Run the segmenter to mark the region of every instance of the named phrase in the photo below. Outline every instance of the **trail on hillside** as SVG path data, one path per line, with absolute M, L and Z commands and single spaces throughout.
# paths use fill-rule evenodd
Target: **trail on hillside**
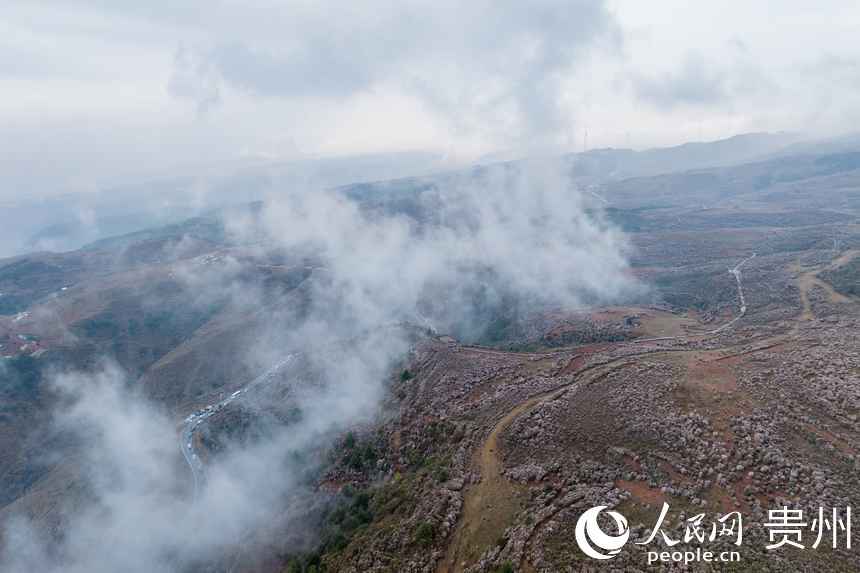
M 476 560 L 497 539 L 500 532 L 511 523 L 520 509 L 518 501 L 518 487 L 503 476 L 503 464 L 499 456 L 499 437 L 517 417 L 545 403 L 559 398 L 573 387 L 593 382 L 612 369 L 622 367 L 617 363 L 631 361 L 631 356 L 625 356 L 579 370 L 574 380 L 554 389 L 534 396 L 518 404 L 504 415 L 495 425 L 484 442 L 473 457 L 473 464 L 480 474 L 480 481 L 465 491 L 462 515 L 448 545 L 444 559 L 438 564 L 437 573 L 459 573 Z M 756 256 L 755 253 L 728 270 L 736 278 L 740 304 L 740 314 L 730 322 L 706 334 L 714 335 L 731 326 L 747 312 L 742 286 L 740 271 L 741 266 Z M 689 337 L 675 336 L 667 336 L 629 341 L 637 344 L 661 341 L 679 340 Z M 510 354 L 503 351 L 473 347 L 472 350 L 484 353 Z M 655 355 L 661 351 L 651 352 L 646 351 L 642 354 Z M 524 553 L 522 566 L 528 567 Z M 682 350 L 666 350 L 661 352 L 678 352 Z
M 815 287 L 823 289 L 827 295 L 830 302 L 835 303 L 848 303 L 853 302 L 851 298 L 836 291 L 832 285 L 819 278 L 819 274 L 825 272 L 835 270 L 850 262 L 860 254 L 860 250 L 849 250 L 824 267 L 807 271 L 802 273 L 797 280 L 802 306 L 802 311 L 800 316 L 800 320 L 805 321 L 813 320 L 815 317 L 809 296 L 809 292 Z
M 747 311 L 747 306 L 742 281 L 741 267 L 749 261 L 756 257 L 757 253 L 753 253 L 752 255 L 742 260 L 732 268 L 727 270 L 735 278 L 738 295 L 739 307 L 738 315 L 726 323 L 714 329 L 705 332 L 706 335 L 716 335 L 728 329 L 745 316 Z M 636 344 L 641 343 L 658 341 L 681 340 L 691 338 L 690 336 L 676 335 L 678 336 L 667 336 L 651 338 L 636 339 L 627 342 Z
M 546 392 L 534 396 L 520 403 L 506 413 L 496 424 L 484 442 L 473 457 L 473 462 L 480 473 L 481 480 L 466 491 L 462 515 L 446 551 L 446 555 L 437 568 L 437 573 L 458 573 L 464 570 L 463 563 L 470 564 L 482 554 L 489 544 L 493 543 L 515 515 L 518 509 L 515 502 L 520 487 L 503 476 L 503 464 L 498 454 L 500 448 L 499 438 L 515 419 L 541 405 L 559 398 L 574 387 L 593 382 L 610 371 L 621 366 L 620 362 L 629 361 L 630 357 L 625 356 L 580 370 L 579 375 L 589 375 L 584 380 L 578 376 L 572 381 Z
M 741 274 L 741 267 L 750 260 L 756 257 L 756 253 L 753 253 L 751 256 L 741 261 L 733 268 L 728 270 L 730 274 L 732 274 L 736 281 L 737 285 L 739 304 L 739 314 L 733 319 L 727 323 L 709 332 L 708 334 L 716 334 L 721 332 L 726 329 L 730 328 L 733 324 L 745 316 L 747 309 L 743 288 Z
M 475 563 L 507 527 L 512 524 L 520 508 L 510 502 L 517 499 L 523 486 L 513 483 L 503 475 L 504 465 L 500 455 L 500 437 L 517 418 L 548 402 L 558 399 L 568 392 L 599 381 L 611 372 L 633 363 L 644 355 L 651 359 L 669 355 L 677 356 L 696 355 L 724 352 L 733 346 L 710 351 L 703 351 L 696 349 L 670 348 L 644 352 L 639 355 L 621 357 L 581 369 L 574 380 L 551 390 L 534 396 L 514 406 L 499 420 L 473 457 L 473 463 L 481 478 L 479 482 L 466 490 L 462 514 L 450 541 L 444 558 L 437 567 L 437 573 L 460 573 Z M 543 524 L 537 523 L 530 534 L 520 559 L 520 570 L 531 572 L 532 568 L 528 560 L 528 549 L 532 539 Z M 767 349 L 784 341 L 786 335 L 776 335 L 757 342 L 756 347 L 746 353 Z M 747 342 L 735 346 L 748 346 Z
M 480 473 L 480 481 L 466 490 L 462 514 L 448 545 L 445 557 L 437 567 L 437 573 L 459 573 L 475 562 L 494 540 L 510 525 L 519 509 L 516 502 L 520 487 L 503 476 L 504 466 L 499 453 L 499 438 L 515 419 L 545 403 L 559 398 L 573 388 L 597 381 L 610 371 L 645 356 L 651 357 L 668 353 L 675 355 L 702 354 L 698 349 L 664 349 L 615 359 L 580 370 L 574 380 L 554 389 L 531 397 L 513 407 L 498 421 L 473 457 L 473 464 Z M 834 302 L 851 301 L 817 278 L 818 273 L 838 268 L 860 255 L 860 250 L 846 252 L 825 267 L 804 273 L 799 279 L 804 310 L 797 323 L 813 318 L 807 290 L 814 284 L 822 283 Z M 740 304 L 740 314 L 730 322 L 706 334 L 713 335 L 729 327 L 746 314 L 746 304 L 741 281 L 740 267 L 753 258 L 754 254 L 728 271 L 736 277 Z M 713 359 L 718 360 L 768 349 L 787 340 L 790 334 L 779 334 L 756 341 L 755 347 L 736 355 L 729 355 Z M 528 546 L 540 527 L 539 523 L 531 533 L 524 549 L 519 566 L 521 570 L 531 571 L 532 567 L 528 561 Z M 701 334 L 683 337 L 660 337 L 646 341 L 694 339 L 702 340 Z M 738 347 L 746 347 L 749 343 L 744 342 L 706 352 L 718 353 Z

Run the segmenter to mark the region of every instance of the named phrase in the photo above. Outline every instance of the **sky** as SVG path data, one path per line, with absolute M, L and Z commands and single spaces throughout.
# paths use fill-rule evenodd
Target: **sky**
M 860 122 L 860 4 L 850 1 L 708 2 L 613 0 L 541 0 L 532 2 L 456 1 L 357 2 L 248 0 L 116 0 L 6 1 L 0 23 L 0 182 L 0 198 L 92 190 L 110 180 L 226 161 L 271 160 L 421 150 L 436 152 L 459 163 L 502 152 L 520 153 L 613 146 L 641 148 L 720 138 L 743 132 L 788 130 L 820 135 L 840 134 Z

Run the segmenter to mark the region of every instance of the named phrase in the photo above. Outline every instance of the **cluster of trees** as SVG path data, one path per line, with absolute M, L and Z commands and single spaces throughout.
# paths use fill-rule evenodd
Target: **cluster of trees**
M 367 441 L 359 445 L 354 434 L 350 431 L 345 438 L 344 443 L 345 454 L 343 460 L 346 466 L 354 470 L 359 471 L 373 469 L 378 458 L 379 460 L 379 452 L 372 442 Z
M 289 560 L 286 569 L 287 573 L 316 573 L 327 571 L 323 557 L 327 554 L 340 551 L 348 545 L 355 535 L 366 528 L 373 520 L 374 514 L 371 507 L 372 495 L 366 491 L 357 491 L 348 485 L 342 492 L 342 498 L 335 508 L 325 518 L 319 546 L 316 551 L 300 556 L 295 556 Z

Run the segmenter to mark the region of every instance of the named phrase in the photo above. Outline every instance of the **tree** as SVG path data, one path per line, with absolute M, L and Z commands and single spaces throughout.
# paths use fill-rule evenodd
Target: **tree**
M 433 525 L 431 523 L 424 521 L 419 524 L 416 530 L 415 537 L 415 541 L 420 545 L 425 547 L 430 545 L 435 537 L 435 533 Z

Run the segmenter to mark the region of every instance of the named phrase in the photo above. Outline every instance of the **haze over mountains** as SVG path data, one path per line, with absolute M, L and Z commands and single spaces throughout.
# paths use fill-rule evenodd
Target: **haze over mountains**
M 216 208 L 259 200 L 280 186 L 319 187 L 325 188 L 365 179 L 381 179 L 426 173 L 439 169 L 443 159 L 433 153 L 401 153 L 287 162 L 278 162 L 259 160 L 196 166 L 156 176 L 143 175 L 87 192 L 63 193 L 61 189 L 46 189 L 5 201 L 0 219 L 3 225 L 0 237 L 3 257 L 36 250 L 70 250 L 101 238 L 180 220 Z
M 0 214 L 2 257 L 36 250 L 67 251 L 105 237 L 181 220 L 215 208 L 261 200 L 292 187 L 324 189 L 355 182 L 385 180 L 432 173 L 456 172 L 460 167 L 432 153 L 400 153 L 288 162 L 250 161 L 237 165 L 223 164 L 189 167 L 186 173 L 141 178 L 135 183 L 118 183 L 104 189 L 74 194 L 50 194 L 46 197 L 7 200 Z M 691 143 L 676 147 L 641 151 L 609 149 L 570 154 L 564 159 L 572 163 L 577 181 L 597 181 L 715 166 L 767 157 L 800 140 L 799 136 L 788 134 L 748 134 L 708 143 Z
M 833 0 L 781 3 L 596 0 L 359 2 L 6 0 L 0 20 L 0 573 L 402 573 L 555 573 L 559 571 L 860 571 L 858 528 L 838 519 L 860 505 L 860 167 L 860 4 Z M 776 543 L 773 518 L 790 509 L 805 517 L 795 545 Z
M 566 383 L 556 367 L 628 348 L 628 341 L 657 339 L 634 346 L 643 352 L 731 347 L 748 337 L 799 336 L 814 324 L 847 333 L 854 302 L 834 310 L 812 281 L 795 290 L 791 260 L 806 265 L 860 248 L 857 221 L 860 196 L 860 152 L 848 139 L 819 145 L 799 142 L 792 136 L 748 135 L 725 141 L 644 152 L 605 151 L 477 166 L 428 175 L 341 185 L 327 192 L 311 185 L 263 195 L 265 202 L 236 202 L 224 184 L 225 207 L 141 231 L 100 239 L 70 252 L 29 254 L 0 261 L 0 350 L 3 356 L 4 404 L 0 449 L 6 567 L 12 570 L 219 569 L 234 565 L 278 571 L 293 558 L 350 571 L 392 539 L 400 548 L 377 570 L 446 561 L 414 540 L 415 520 L 432 524 L 434 533 L 427 543 L 456 552 L 465 543 L 485 543 L 455 525 L 473 519 L 456 479 L 465 479 L 464 452 L 476 447 L 498 408 L 518 399 L 522 384 L 537 389 Z M 360 514 L 361 528 L 337 521 L 340 504 L 356 503 L 330 491 L 347 482 L 376 500 Z M 725 269 L 756 254 L 743 268 L 746 312 L 737 318 L 737 290 Z M 831 269 L 833 285 L 849 296 L 854 263 Z M 402 510 L 384 509 L 383 505 L 397 474 L 404 480 Z M 200 457 L 194 488 L 178 442 L 188 438 L 187 455 Z M 543 373 L 529 375 L 519 354 L 502 349 L 531 350 Z M 93 552 L 87 538 L 110 536 L 115 550 Z M 414 504 L 415 496 L 450 500 L 447 510 Z M 428 440 L 437 422 L 449 432 L 443 441 Z M 461 343 L 489 345 L 474 356 Z M 788 329 L 800 311 L 813 317 Z M 711 402 L 700 396 L 696 408 L 708 412 Z M 519 373 L 497 381 L 497 369 Z M 549 447 L 571 437 L 545 437 Z M 657 445 L 639 456 L 664 455 Z M 472 390 L 484 397 L 468 407 Z M 449 363 L 463 351 L 466 363 Z M 708 148 L 721 151 L 711 162 Z

